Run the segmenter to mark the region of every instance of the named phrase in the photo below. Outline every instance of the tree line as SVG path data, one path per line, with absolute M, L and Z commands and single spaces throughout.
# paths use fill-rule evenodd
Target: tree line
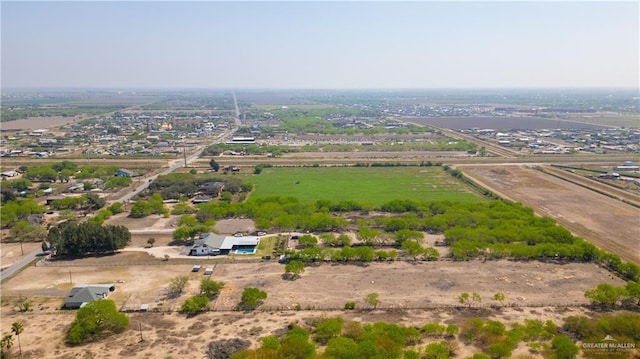
M 393 200 L 380 206 L 366 206 L 353 201 L 336 201 L 322 200 L 314 202 L 302 202 L 295 198 L 278 196 L 240 202 L 208 202 L 196 206 L 195 218 L 203 225 L 208 221 L 239 217 L 253 218 L 257 229 L 262 230 L 325 232 L 343 232 L 353 227 L 354 223 L 347 221 L 342 215 L 353 211 L 366 212 L 382 212 L 386 215 L 360 219 L 355 225 L 364 242 L 368 244 L 388 245 L 390 241 L 401 247 L 404 240 L 413 238 L 417 231 L 445 235 L 445 245 L 449 246 L 453 260 L 462 261 L 476 258 L 556 261 L 597 262 L 629 280 L 640 280 L 640 267 L 632 263 L 625 263 L 618 256 L 599 249 L 587 241 L 573 235 L 550 218 L 536 216 L 531 208 L 507 200 L 494 200 L 477 203 L 465 203 L 446 201 Z
M 125 247 L 131 241 L 131 235 L 128 229 L 124 226 L 102 225 L 89 222 L 79 223 L 73 221 L 69 221 L 51 228 L 47 237 L 47 241 L 50 247 L 55 248 L 55 252 L 57 256 L 80 256 L 92 253 L 96 254 L 101 253 L 109 253 Z

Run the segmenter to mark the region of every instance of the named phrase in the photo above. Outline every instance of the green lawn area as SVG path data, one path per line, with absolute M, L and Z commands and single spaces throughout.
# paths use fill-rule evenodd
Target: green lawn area
M 255 255 L 261 257 L 268 255 L 271 255 L 276 239 L 275 237 L 264 237 L 262 238 L 261 238 L 256 251 Z
M 335 201 L 350 200 L 369 205 L 378 205 L 397 199 L 408 199 L 422 201 L 433 201 L 448 200 L 462 202 L 474 202 L 483 201 L 482 197 L 475 193 L 465 184 L 449 175 L 440 167 L 419 167 L 316 167 L 294 168 L 265 168 L 262 173 L 245 179 L 246 182 L 254 184 L 255 188 L 249 199 L 253 200 L 273 196 L 291 196 L 303 201 L 330 200 Z

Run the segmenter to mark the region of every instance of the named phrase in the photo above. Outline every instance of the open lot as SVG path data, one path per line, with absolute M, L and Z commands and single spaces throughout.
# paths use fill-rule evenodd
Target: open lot
M 552 119 L 548 119 L 536 117 L 458 117 L 436 118 L 413 118 L 407 118 L 412 122 L 452 129 L 469 129 L 474 127 L 483 129 L 485 128 L 506 130 L 513 129 L 548 129 L 552 128 L 575 129 L 585 129 L 603 128 L 608 127 L 600 124 L 579 122 L 579 119 L 565 120 L 556 118 Z
M 161 358 L 165 359 L 206 358 L 209 342 L 225 339 L 242 338 L 257 346 L 261 337 L 281 333 L 292 323 L 308 327 L 313 320 L 341 315 L 346 321 L 356 321 L 364 323 L 385 322 L 409 326 L 421 326 L 429 322 L 461 325 L 467 318 L 476 317 L 499 320 L 505 323 L 522 322 L 526 319 L 551 320 L 559 324 L 568 316 L 594 314 L 583 308 L 551 307 L 534 308 L 466 309 L 405 310 L 345 311 L 336 312 L 318 311 L 260 311 L 248 313 L 236 312 L 208 312 L 192 318 L 176 313 L 152 313 L 130 314 L 130 328 L 121 334 L 90 344 L 70 348 L 64 344 L 64 331 L 74 319 L 74 312 L 19 315 L 9 314 L 0 326 L 3 332 L 7 332 L 11 322 L 21 320 L 25 329 L 21 335 L 23 354 L 20 358 L 53 358 L 57 359 L 80 358 L 101 358 L 126 357 L 134 359 Z M 471 356 L 478 351 L 475 347 L 459 343 L 458 357 L 463 358 Z M 521 344 L 513 353 L 512 357 L 522 357 L 533 358 L 525 345 Z M 426 340 L 419 344 L 426 345 L 430 340 Z
M 575 234 L 606 250 L 619 255 L 624 260 L 640 263 L 640 209 L 611 198 L 522 165 L 504 165 L 500 167 L 476 165 L 460 166 L 464 172 L 487 188 L 506 198 L 520 202 L 533 209 L 539 214 L 553 218 Z
M 554 307 L 558 305 L 586 303 L 582 292 L 604 282 L 619 285 L 624 283 L 593 264 L 557 264 L 533 262 L 524 263 L 504 261 L 488 262 L 476 261 L 460 263 L 445 262 L 409 262 L 375 263 L 366 266 L 321 264 L 307 269 L 297 281 L 282 280 L 283 266 L 273 262 L 216 264 L 212 278 L 226 283 L 222 293 L 211 305 L 213 311 L 188 319 L 181 315 L 163 311 L 174 310 L 190 295 L 196 294 L 203 274 L 190 272 L 191 265 L 111 266 L 98 259 L 85 259 L 90 266 L 30 267 L 3 285 L 2 332 L 6 332 L 12 321 L 23 320 L 25 331 L 21 337 L 23 345 L 28 351 L 27 358 L 45 357 L 52 358 L 86 357 L 105 358 L 117 355 L 135 358 L 156 358 L 200 357 L 206 353 L 206 345 L 213 340 L 241 337 L 256 343 L 263 337 L 283 328 L 291 322 L 309 323 L 312 318 L 340 315 L 348 319 L 368 322 L 381 321 L 417 325 L 430 321 L 460 324 L 466 318 L 475 316 L 499 318 L 506 321 L 521 321 L 525 318 L 550 319 L 560 322 L 561 317 L 585 313 L 581 307 Z M 69 283 L 70 276 L 74 284 L 116 282 L 116 290 L 110 297 L 121 307 L 137 307 L 144 302 L 163 312 L 132 314 L 130 329 L 123 334 L 91 344 L 72 348 L 64 345 L 64 332 L 73 319 L 75 311 L 57 311 L 71 287 Z M 260 287 L 269 294 L 261 309 L 253 314 L 231 311 L 239 301 L 242 290 L 250 286 Z M 366 308 L 362 297 L 374 291 L 380 294 L 380 308 L 387 310 L 346 312 L 340 311 L 346 301 L 356 301 L 358 308 Z M 170 279 L 178 275 L 188 275 L 190 279 L 185 293 L 176 299 L 166 299 L 164 291 Z M 483 298 L 483 309 L 455 309 L 458 294 L 466 291 L 479 293 Z M 34 299 L 34 312 L 19 315 L 12 307 L 10 298 L 24 294 Z M 506 303 L 525 306 L 548 305 L 543 307 L 488 309 L 488 305 L 495 303 L 491 298 L 497 290 L 506 293 Z M 473 347 L 461 347 L 460 354 L 473 355 Z M 125 261 L 132 253 L 117 254 Z M 303 311 L 292 311 L 297 304 Z M 140 330 L 144 340 L 140 342 Z
M 1 126 L 4 131 L 32 130 L 39 129 L 48 129 L 61 126 L 78 121 L 83 119 L 85 117 L 79 116 L 68 117 L 58 116 L 52 116 L 50 117 L 34 117 L 4 122 L 3 121 Z

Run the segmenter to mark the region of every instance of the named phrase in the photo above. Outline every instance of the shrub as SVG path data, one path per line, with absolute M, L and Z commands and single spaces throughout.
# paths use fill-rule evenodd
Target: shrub
M 183 303 L 181 307 L 181 311 L 190 314 L 195 314 L 199 312 L 204 311 L 207 307 L 209 303 L 209 298 L 206 296 L 194 296 L 189 298 Z
M 106 299 L 93 301 L 78 310 L 76 318 L 67 332 L 67 341 L 74 345 L 90 341 L 96 336 L 105 332 L 119 333 L 125 330 L 129 324 L 129 319 L 125 313 L 119 313 L 116 308 L 115 303 L 111 300 Z

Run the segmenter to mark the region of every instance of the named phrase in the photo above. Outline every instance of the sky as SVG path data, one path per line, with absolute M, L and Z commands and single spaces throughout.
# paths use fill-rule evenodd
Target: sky
M 0 83 L 2 88 L 136 88 L 160 89 L 177 88 L 321 88 L 325 89 L 502 88 L 530 88 L 639 87 L 640 3 L 636 1 L 618 2 L 311 2 L 216 2 L 117 1 L 99 2 L 31 2 L 2 0 L 1 5 L 1 64 Z

